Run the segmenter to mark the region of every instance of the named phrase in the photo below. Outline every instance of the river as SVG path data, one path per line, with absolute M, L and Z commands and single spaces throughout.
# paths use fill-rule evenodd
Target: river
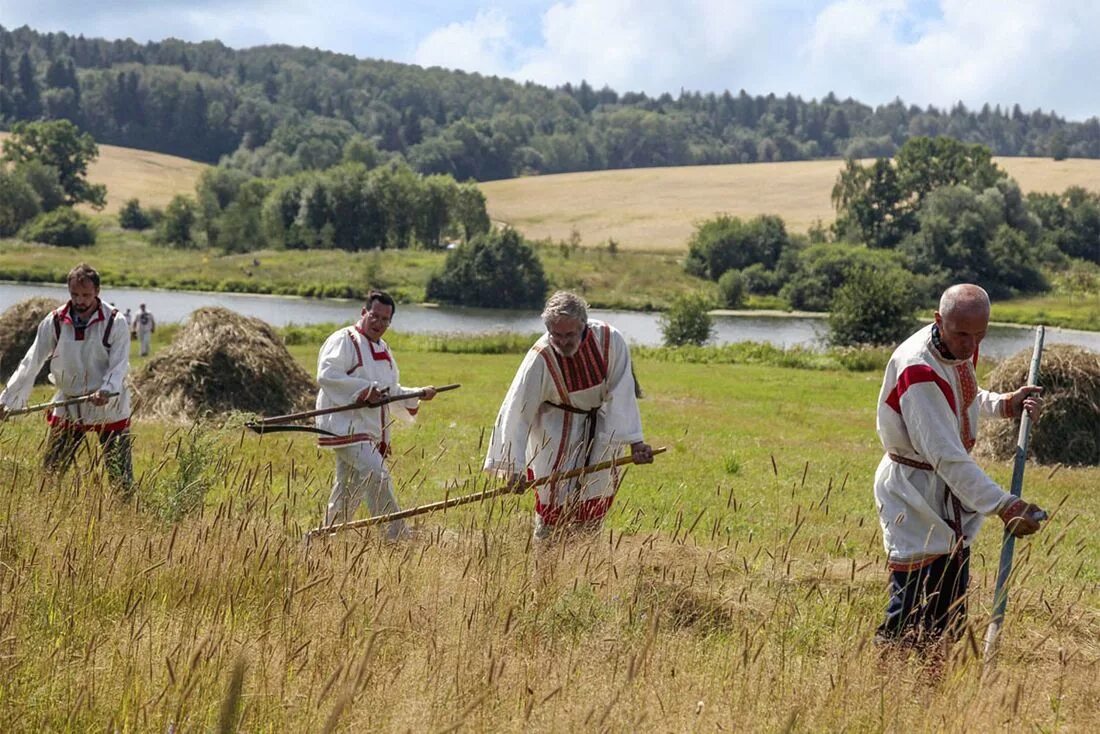
M 103 288 L 102 297 L 123 310 L 128 307 L 136 312 L 142 302 L 160 323 L 182 322 L 194 310 L 203 306 L 221 306 L 275 325 L 327 323 L 349 323 L 357 317 L 361 304 L 355 301 L 332 299 L 316 299 L 240 294 L 118 288 Z M 420 306 L 399 304 L 394 321 L 393 330 L 417 333 L 446 333 L 467 334 L 503 331 L 534 333 L 543 329 L 537 312 L 527 311 Z M 753 315 L 715 315 L 715 340 L 719 343 L 747 341 L 765 342 L 785 347 L 797 345 L 819 347 L 826 328 L 824 320 L 816 317 Z M 659 345 L 661 340 L 657 314 L 591 309 L 591 316 L 613 323 L 633 344 Z M 994 325 L 982 345 L 982 354 L 1000 358 L 1031 347 L 1034 333 L 1028 328 Z M 0 312 L 19 301 L 35 295 L 67 300 L 67 289 L 62 285 L 0 283 Z M 1100 333 L 1053 328 L 1047 328 L 1046 343 L 1072 343 L 1100 352 Z

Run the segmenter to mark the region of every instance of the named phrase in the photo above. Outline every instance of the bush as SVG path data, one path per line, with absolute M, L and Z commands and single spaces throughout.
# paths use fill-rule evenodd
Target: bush
M 850 270 L 846 281 L 835 293 L 828 319 L 829 328 L 828 341 L 833 346 L 878 345 L 896 344 L 908 336 L 915 326 L 913 316 L 917 301 L 908 275 L 899 269 L 882 271 L 863 266 Z
M 777 295 L 781 286 L 780 280 L 776 272 L 768 269 L 763 265 L 758 263 L 750 266 L 741 271 L 742 278 L 747 292 L 756 295 Z
M 701 346 L 711 339 L 714 331 L 713 322 L 708 312 L 711 305 L 706 298 L 698 294 L 686 294 L 674 298 L 670 307 L 660 318 L 659 322 L 665 346 L 681 346 L 690 345 Z
M 127 201 L 121 208 L 118 215 L 119 223 L 123 229 L 136 230 L 144 230 L 150 228 L 153 224 L 151 216 L 141 208 L 139 200 L 136 197 Z
M 197 218 L 197 206 L 194 201 L 184 195 L 177 195 L 170 202 L 164 213 L 163 218 L 157 226 L 156 239 L 160 243 L 183 249 L 195 248 L 197 244 L 191 234 Z
M 40 213 L 39 199 L 33 187 L 22 177 L 15 173 L 0 169 L 0 237 L 8 237 L 16 234 L 21 227 Z
M 746 289 L 745 280 L 740 271 L 732 269 L 722 274 L 718 281 L 719 301 L 723 307 L 734 309 L 742 307 L 745 302 Z
M 531 245 L 515 230 L 507 228 L 501 232 L 497 231 L 477 236 L 468 243 L 462 244 L 448 254 L 442 272 L 432 276 L 427 285 L 426 294 L 428 299 L 453 304 L 497 308 L 540 308 L 549 287 L 542 265 Z
M 774 269 L 784 249 L 790 245 L 790 240 L 781 217 L 762 215 L 748 221 L 726 215 L 722 215 L 699 224 L 689 243 L 689 253 L 685 262 L 685 270 L 694 275 L 716 280 L 729 269 L 743 269 L 758 263 L 770 270 Z
M 793 309 L 812 311 L 828 311 L 835 291 L 845 282 L 850 271 L 858 266 L 878 270 L 885 270 L 900 267 L 900 259 L 893 251 L 872 249 L 859 245 L 837 243 L 812 245 L 798 254 L 795 271 L 779 292 Z
M 39 215 L 25 226 L 20 234 L 22 239 L 57 246 L 76 247 L 95 244 L 96 234 L 92 221 L 86 216 L 66 206 L 52 211 Z

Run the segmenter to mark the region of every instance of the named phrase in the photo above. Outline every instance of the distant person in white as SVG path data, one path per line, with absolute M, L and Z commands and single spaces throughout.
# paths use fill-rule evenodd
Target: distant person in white
M 147 311 L 144 302 L 139 307 L 139 311 L 134 320 L 134 330 L 138 336 L 140 347 L 139 355 L 143 357 L 148 356 L 151 350 L 151 336 L 155 331 L 156 326 L 154 317 L 151 313 Z

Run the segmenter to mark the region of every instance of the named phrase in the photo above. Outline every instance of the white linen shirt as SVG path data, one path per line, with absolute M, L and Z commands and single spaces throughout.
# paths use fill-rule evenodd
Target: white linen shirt
M 77 329 L 70 315 L 70 302 L 46 316 L 39 324 L 34 342 L 0 395 L 0 403 L 10 410 L 25 407 L 33 389 L 35 379 L 44 364 L 49 360 L 51 381 L 57 388 L 53 401 L 81 396 L 101 390 L 120 394 L 101 407 L 89 402 L 51 409 L 46 418 L 52 424 L 84 430 L 118 430 L 128 426 L 131 412 L 129 392 L 125 380 L 129 365 L 130 338 L 124 317 L 109 303 L 99 301 L 97 308 L 84 329 Z
M 877 431 L 885 452 L 874 479 L 874 492 L 889 563 L 896 569 L 919 566 L 953 550 L 957 541 L 949 520 L 956 520 L 948 492 L 953 493 L 961 505 L 962 545 L 969 546 L 986 516 L 997 513 L 1014 499 L 976 464 L 970 453 L 976 440 L 980 417 L 1008 417 L 1009 396 L 978 389 L 972 360 L 946 360 L 931 343 L 931 324 L 912 335 L 894 351 L 886 370 L 877 405 Z M 932 470 L 917 468 L 891 459 L 889 454 L 932 466 Z
M 319 352 L 317 374 L 319 389 L 315 407 L 322 409 L 355 402 L 358 395 L 372 386 L 381 390 L 388 388 L 391 395 L 416 389 L 401 387 L 398 365 L 384 339 L 374 343 L 356 325 L 341 329 L 329 336 Z M 419 399 L 414 398 L 374 408 L 365 408 L 318 416 L 315 420 L 316 427 L 337 435 L 320 437 L 318 444 L 323 447 L 333 448 L 368 442 L 376 444 L 384 456 L 388 451 L 390 414 L 411 422 L 418 411 Z

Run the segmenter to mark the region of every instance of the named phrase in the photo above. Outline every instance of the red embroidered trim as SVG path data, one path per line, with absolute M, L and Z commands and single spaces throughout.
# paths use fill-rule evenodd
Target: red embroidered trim
M 50 426 L 59 430 L 65 430 L 83 432 L 93 431 L 96 432 L 112 432 L 124 430 L 130 427 L 130 419 L 125 419 L 109 423 L 88 424 L 70 421 L 66 419 L 55 416 L 51 411 L 46 414 L 46 421 Z
M 959 412 L 960 416 L 960 437 L 967 452 L 971 451 L 976 442 L 975 433 L 972 429 L 970 417 L 970 408 L 977 396 L 978 388 L 972 366 L 968 362 L 956 366 L 962 397 L 962 408 Z
M 384 348 L 380 351 L 375 351 L 374 344 L 368 337 L 368 345 L 373 361 L 389 361 L 392 367 L 393 362 L 391 356 L 386 348 Z
M 604 356 L 600 352 L 595 335 L 592 328 L 588 328 L 584 337 L 576 353 L 570 357 L 564 357 L 554 352 L 561 369 L 568 392 L 576 392 L 590 388 L 600 384 L 606 379 L 608 371 L 607 362 Z
M 917 384 L 927 382 L 934 382 L 942 392 L 952 411 L 957 413 L 954 392 L 950 384 L 940 376 L 929 365 L 913 365 L 904 369 L 898 377 L 897 383 L 888 395 L 884 402 L 897 413 L 901 414 L 900 399 L 909 388 Z
M 364 364 L 361 350 L 357 341 L 353 334 L 349 331 L 347 333 L 349 340 L 354 348 L 356 353 L 356 364 L 345 373 L 350 376 L 353 372 Z M 355 327 L 357 331 L 359 327 Z
M 562 523 L 566 524 L 588 522 L 602 519 L 608 512 L 614 500 L 614 496 L 593 498 L 570 507 L 565 506 L 555 507 L 543 505 L 536 494 L 536 512 L 545 524 L 553 526 Z

